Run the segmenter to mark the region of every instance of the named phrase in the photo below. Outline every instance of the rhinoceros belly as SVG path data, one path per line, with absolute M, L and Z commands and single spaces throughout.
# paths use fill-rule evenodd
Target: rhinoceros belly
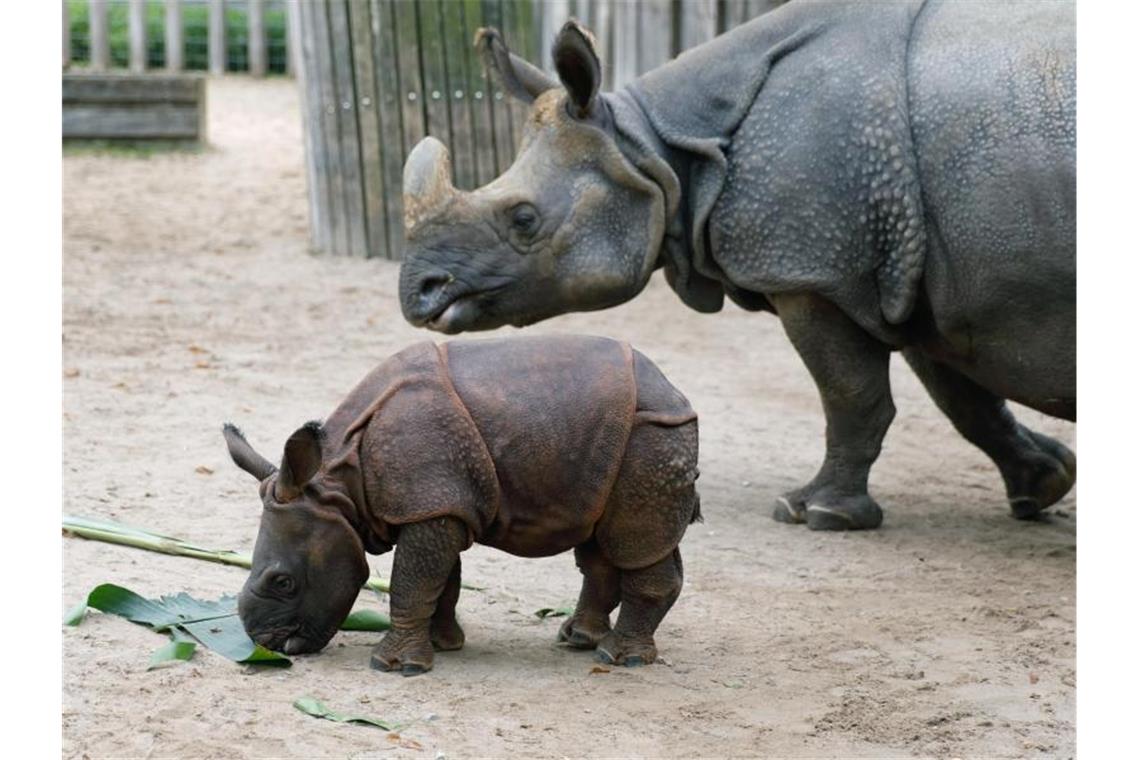
M 628 345 L 602 338 L 568 336 L 449 343 L 441 347 L 454 388 L 469 413 L 493 461 L 500 489 L 498 513 L 477 541 L 524 557 L 557 554 L 585 541 L 592 534 L 620 466 L 634 418 L 636 399 L 631 350 Z

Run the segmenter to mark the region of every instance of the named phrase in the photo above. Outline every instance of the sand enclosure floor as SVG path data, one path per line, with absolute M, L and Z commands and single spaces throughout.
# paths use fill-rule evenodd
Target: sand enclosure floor
M 818 534 L 770 520 L 773 497 L 811 478 L 822 456 L 824 423 L 815 389 L 775 318 L 730 308 L 711 317 L 687 310 L 657 275 L 645 293 L 625 306 L 598 313 L 566 316 L 527 329 L 532 333 L 582 332 L 626 338 L 655 360 L 701 414 L 702 523 L 692 526 L 682 544 L 686 574 L 683 594 L 657 634 L 661 664 L 595 674 L 591 655 L 555 646 L 558 620 L 539 620 L 533 611 L 573 603 L 580 581 L 571 554 L 529 561 L 477 546 L 464 555 L 464 577 L 486 590 L 465 592 L 458 606 L 468 646 L 437 657 L 434 672 L 411 680 L 368 670 L 368 654 L 379 635 L 342 632 L 318 655 L 296 658 L 292 669 L 256 671 L 201 650 L 192 661 L 146 672 L 147 660 L 162 638 L 118 618 L 96 614 L 64 635 L 64 755 L 71 757 L 665 756 L 1062 757 L 1074 754 L 1076 508 L 1071 494 L 1046 522 L 1020 523 L 1009 517 L 999 477 L 988 459 L 956 435 L 899 357 L 891 369 L 898 414 L 870 484 L 887 513 L 882 530 L 855 534 Z M 274 459 L 296 425 L 326 415 L 371 367 L 409 342 L 439 338 L 403 323 L 396 299 L 397 266 L 391 263 L 310 255 L 298 104 L 292 82 L 230 78 L 210 82 L 210 149 L 145 157 L 69 153 L 64 162 L 64 511 L 144 526 L 220 548 L 250 551 L 260 515 L 255 483 L 230 463 L 219 431 L 223 420 L 239 423 L 255 446 Z M 149 596 L 185 590 L 205 598 L 238 591 L 246 573 L 236 569 L 65 537 L 62 611 L 100 582 L 115 582 Z M 413 723 L 396 737 L 377 729 L 316 720 L 290 706 L 302 695 L 316 696 L 335 709 Z M 1075 427 L 1020 409 L 1021 419 L 1073 446 Z M 371 560 L 376 573 L 388 575 L 391 554 Z

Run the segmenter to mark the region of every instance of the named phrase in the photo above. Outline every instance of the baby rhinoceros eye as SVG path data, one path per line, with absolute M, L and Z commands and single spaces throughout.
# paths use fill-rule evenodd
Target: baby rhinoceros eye
M 295 589 L 295 584 L 293 578 L 289 575 L 282 573 L 274 576 L 270 579 L 270 584 L 273 590 L 281 594 L 287 595 L 293 593 Z

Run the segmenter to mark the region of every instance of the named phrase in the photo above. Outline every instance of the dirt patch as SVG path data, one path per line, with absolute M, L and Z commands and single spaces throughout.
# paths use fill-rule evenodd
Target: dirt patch
M 774 318 L 730 309 L 712 317 L 689 312 L 657 277 L 641 297 L 618 309 L 553 319 L 527 331 L 592 333 L 626 338 L 656 361 L 701 414 L 702 522 L 684 539 L 685 588 L 657 636 L 664 664 L 596 673 L 591 656 L 554 646 L 559 619 L 540 620 L 533 611 L 574 602 L 579 578 L 571 555 L 527 561 L 477 546 L 464 556 L 465 577 L 487 590 L 465 592 L 458 608 L 468 636 L 464 651 L 439 655 L 433 674 L 408 680 L 367 669 L 374 634 L 341 633 L 325 651 L 283 671 L 249 671 L 205 652 L 188 663 L 146 673 L 146 660 L 162 639 L 121 619 L 97 615 L 64 635 L 64 755 L 238 757 L 489 756 L 1070 756 L 1074 753 L 1076 504 L 1072 495 L 1059 505 L 1064 515 L 1026 524 L 1009 518 L 998 474 L 985 457 L 956 435 L 900 360 L 891 369 L 898 414 L 870 483 L 887 514 L 882 530 L 864 534 L 818 534 L 769 520 L 773 497 L 811 477 L 823 451 L 823 420 L 814 386 Z M 151 527 L 213 546 L 250 550 L 260 508 L 254 484 L 228 461 L 220 432 L 223 420 L 238 422 L 259 449 L 276 452 L 297 424 L 326 414 L 372 366 L 410 342 L 438 337 L 408 327 L 398 315 L 395 264 L 310 256 L 299 116 L 292 84 L 228 78 L 209 84 L 211 149 L 192 154 L 116 155 L 70 154 L 65 159 L 64 360 L 65 510 Z M 98 582 L 113 581 L 152 596 L 182 589 L 206 596 L 236 592 L 245 577 L 239 570 L 66 538 L 62 611 Z M 313 720 L 290 707 L 302 694 L 319 698 L 332 709 L 415 723 L 396 741 L 377 729 Z M 1072 446 L 1075 427 L 1020 409 L 1022 420 Z M 390 555 L 371 561 L 382 576 L 390 571 Z

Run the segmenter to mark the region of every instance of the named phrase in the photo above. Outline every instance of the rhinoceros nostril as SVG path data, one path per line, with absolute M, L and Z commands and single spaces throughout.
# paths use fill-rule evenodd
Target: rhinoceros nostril
M 433 301 L 440 297 L 445 287 L 454 281 L 454 277 L 446 273 L 430 274 L 421 281 L 420 290 L 420 296 L 423 301 Z

